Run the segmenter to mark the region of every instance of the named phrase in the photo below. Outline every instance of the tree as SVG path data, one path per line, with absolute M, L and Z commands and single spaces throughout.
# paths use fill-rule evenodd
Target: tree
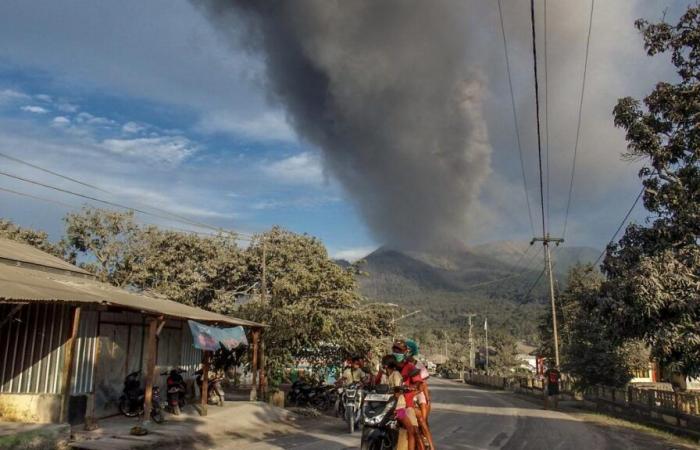
M 247 269 L 242 282 L 247 285 L 261 279 L 262 255 L 266 255 L 266 273 L 268 289 L 265 300 L 259 294 L 254 300 L 237 308 L 233 303 L 219 304 L 219 312 L 235 311 L 238 316 L 268 324 L 264 334 L 267 372 L 273 375 L 285 367 L 302 361 L 319 366 L 339 364 L 345 358 L 352 355 L 365 355 L 372 351 L 377 351 L 381 340 L 392 336 L 395 329 L 390 308 L 379 305 L 367 305 L 357 291 L 356 281 L 352 272 L 337 265 L 328 256 L 326 249 L 320 241 L 307 235 L 300 235 L 275 227 L 271 231 L 258 235 L 246 250 Z
M 517 344 L 515 339 L 509 334 L 502 332 L 496 332 L 491 335 L 490 340 L 495 350 L 495 354 L 489 358 L 489 372 L 504 375 L 510 375 L 521 365 L 521 361 L 517 358 Z
M 101 281 L 108 282 L 117 286 L 127 286 L 130 281 L 130 269 L 132 265 L 130 259 L 135 254 L 128 251 L 133 248 L 138 227 L 134 221 L 133 212 L 124 213 L 92 208 L 83 208 L 80 212 L 67 214 L 64 220 L 66 224 L 66 233 L 62 242 L 67 251 L 71 252 L 82 258 L 81 266 L 96 275 Z
M 231 235 L 202 236 L 192 233 L 186 233 L 163 230 L 152 226 L 142 228 L 134 222 L 133 213 L 124 213 L 95 209 L 84 209 L 78 213 L 71 213 L 65 219 L 67 227 L 64 245 L 83 260 L 82 266 L 96 274 L 102 280 L 121 287 L 131 287 L 156 293 L 178 302 L 207 308 L 213 303 L 230 299 L 235 293 L 247 269 L 244 256 Z
M 62 246 L 50 242 L 47 233 L 20 226 L 15 224 L 9 220 L 0 218 L 0 237 L 24 243 L 61 258 L 65 256 Z
M 676 24 L 637 21 L 636 26 L 642 32 L 647 53 L 651 56 L 669 51 L 680 80 L 676 83 L 660 82 L 642 103 L 629 97 L 620 99 L 614 110 L 615 125 L 626 130 L 628 145 L 627 157 L 645 161 L 645 166 L 638 172 L 644 187 L 643 204 L 651 214 L 649 226 L 629 225 L 619 242 L 608 247 L 603 269 L 609 279 L 603 286 L 608 302 L 607 309 L 613 316 L 622 337 L 642 339 L 651 349 L 652 354 L 662 365 L 686 376 L 700 376 L 700 248 L 700 103 L 700 7 L 688 8 Z

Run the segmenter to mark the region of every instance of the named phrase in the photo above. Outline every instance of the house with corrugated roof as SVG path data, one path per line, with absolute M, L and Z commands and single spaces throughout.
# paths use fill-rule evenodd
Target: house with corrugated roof
M 208 370 L 211 349 L 194 340 L 188 321 L 215 327 L 223 332 L 234 327 L 243 327 L 251 338 L 253 389 L 262 389 L 263 377 L 258 362 L 262 357 L 261 335 L 264 325 L 203 310 L 156 296 L 133 292 L 97 281 L 92 274 L 76 266 L 28 245 L 0 238 L 0 419 L 43 423 L 68 421 L 74 424 L 118 414 L 118 402 L 126 375 L 139 370 L 143 375 L 148 412 L 152 385 L 164 385 L 166 377 L 160 373 L 174 367 L 180 367 L 192 373 L 201 365 Z M 206 414 L 206 401 L 202 401 L 202 411 Z

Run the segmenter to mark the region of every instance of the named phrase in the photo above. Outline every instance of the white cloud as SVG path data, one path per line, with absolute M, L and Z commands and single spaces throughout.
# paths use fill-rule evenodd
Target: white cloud
M 363 247 L 351 248 L 337 251 L 332 253 L 331 255 L 333 259 L 340 259 L 349 261 L 354 262 L 361 259 L 365 257 L 371 253 L 376 250 L 377 246 L 369 247 L 365 246 Z
M 213 112 L 205 115 L 199 122 L 197 126 L 200 131 L 208 133 L 226 133 L 253 139 L 268 141 L 284 141 L 288 142 L 295 141 L 296 137 L 294 132 L 289 125 L 283 115 L 278 113 L 266 112 L 258 116 L 245 118 L 226 112 Z
M 23 111 L 38 114 L 45 114 L 49 112 L 48 110 L 40 106 L 32 105 L 26 105 L 19 108 Z
M 81 112 L 75 118 L 76 122 L 81 123 L 98 126 L 109 126 L 117 124 L 114 120 L 103 117 L 98 117 L 86 112 Z
M 311 152 L 303 152 L 284 159 L 272 162 L 268 162 L 261 170 L 274 181 L 290 184 L 300 184 L 319 185 L 325 182 L 326 178 L 319 157 Z
M 14 101 L 25 100 L 29 98 L 29 96 L 21 92 L 10 89 L 0 90 L 0 104 L 12 102 Z
M 145 130 L 146 127 L 135 122 L 129 122 L 125 123 L 122 127 L 123 132 L 132 134 L 133 133 L 137 133 L 141 131 Z
M 78 111 L 79 107 L 76 105 L 69 103 L 59 103 L 61 104 L 57 105 L 57 109 L 62 112 L 70 113 L 74 113 Z
M 65 116 L 56 116 L 52 121 L 52 126 L 60 127 L 69 126 L 71 122 L 69 118 Z
M 51 103 L 52 101 L 52 97 L 46 94 L 37 94 L 39 95 L 35 95 L 35 98 L 39 100 L 44 102 Z
M 102 147 L 113 153 L 167 163 L 173 165 L 178 164 L 196 152 L 197 148 L 195 144 L 185 137 L 180 136 L 168 137 L 139 138 L 135 139 L 107 139 L 102 142 Z

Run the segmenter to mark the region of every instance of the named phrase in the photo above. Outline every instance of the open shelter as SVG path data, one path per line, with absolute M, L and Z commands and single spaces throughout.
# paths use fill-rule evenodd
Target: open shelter
M 262 391 L 264 380 L 261 369 L 262 351 L 261 335 L 264 325 L 215 313 L 155 296 L 134 292 L 97 281 L 92 274 L 61 259 L 28 245 L 0 238 L 0 420 L 14 420 L 30 422 L 72 422 L 91 421 L 118 413 L 118 402 L 126 375 L 135 371 L 142 371 L 145 387 L 146 411 L 150 411 L 151 387 L 155 384 L 164 385 L 166 378 L 161 372 L 173 367 L 180 367 L 192 374 L 202 363 L 206 378 L 211 352 L 195 348 L 188 320 L 217 328 L 244 327 L 251 335 L 253 391 Z M 202 412 L 206 415 L 206 387 L 202 396 Z

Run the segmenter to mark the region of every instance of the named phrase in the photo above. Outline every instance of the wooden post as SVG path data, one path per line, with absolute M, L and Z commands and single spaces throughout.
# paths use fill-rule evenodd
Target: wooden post
M 208 411 L 208 382 L 210 359 L 210 351 L 205 350 L 203 353 L 202 363 L 203 367 L 202 370 L 202 385 L 200 386 L 201 402 L 201 407 L 200 416 L 206 416 Z
M 252 402 L 257 400 L 258 369 L 258 351 L 260 333 L 260 329 L 254 329 L 252 333 L 253 340 L 252 353 L 252 374 L 253 378 L 250 399 Z
M 258 389 L 264 401 L 266 397 L 266 388 L 267 382 L 265 372 L 265 345 L 264 340 L 262 335 L 262 331 L 260 331 L 259 353 L 259 385 Z
M 153 381 L 155 372 L 157 345 L 157 332 L 161 318 L 150 318 L 148 326 L 147 347 L 145 383 L 144 416 L 143 420 L 147 422 L 149 421 L 152 408 L 152 399 Z
M 70 394 L 73 371 L 73 358 L 77 336 L 78 335 L 81 307 L 75 307 L 73 314 L 72 321 L 71 333 L 65 345 L 64 363 L 62 371 L 62 384 L 63 402 L 62 402 L 60 418 L 61 422 L 66 422 L 68 419 L 68 413 L 70 398 Z

